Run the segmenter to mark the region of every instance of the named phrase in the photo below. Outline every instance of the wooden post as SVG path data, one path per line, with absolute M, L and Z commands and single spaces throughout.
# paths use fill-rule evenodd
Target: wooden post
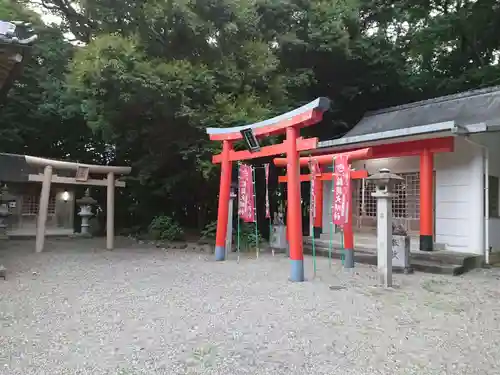
M 115 177 L 113 172 L 109 172 L 107 176 L 107 216 L 106 239 L 106 246 L 107 250 L 112 250 L 114 247 L 114 214 L 115 204 L 114 200 L 115 194 Z
M 41 193 L 40 196 L 39 206 L 37 222 L 36 241 L 36 252 L 38 253 L 43 251 L 45 238 L 47 217 L 48 215 L 48 209 L 50 194 L 51 183 L 53 170 L 52 166 L 46 165 L 44 170 Z
M 355 264 L 354 259 L 354 244 L 353 221 L 353 192 L 352 179 L 351 182 L 351 187 L 348 193 L 349 195 L 349 204 L 347 210 L 347 222 L 343 225 L 344 247 L 344 268 L 348 269 L 350 268 L 354 268 Z

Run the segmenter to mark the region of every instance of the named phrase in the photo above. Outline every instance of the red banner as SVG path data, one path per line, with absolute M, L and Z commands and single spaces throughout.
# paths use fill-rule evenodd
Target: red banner
M 310 216 L 313 220 L 316 216 L 316 183 L 321 183 L 321 181 L 317 181 L 317 176 L 321 175 L 321 170 L 320 170 L 318 162 L 314 160 L 310 162 L 310 167 L 309 165 L 311 177 L 310 190 L 311 188 L 310 197 Z
M 265 171 L 266 187 L 265 206 L 266 211 L 265 216 L 267 218 L 271 218 L 270 210 L 269 193 L 269 163 L 265 164 Z
M 239 168 L 239 188 L 238 209 L 238 213 L 241 218 L 246 222 L 255 222 L 255 211 L 253 181 L 253 168 L 248 165 L 242 164 Z
M 341 156 L 335 160 L 335 168 L 332 211 L 333 224 L 338 225 L 345 225 L 348 221 L 348 211 L 351 197 L 350 190 L 350 171 L 347 156 Z

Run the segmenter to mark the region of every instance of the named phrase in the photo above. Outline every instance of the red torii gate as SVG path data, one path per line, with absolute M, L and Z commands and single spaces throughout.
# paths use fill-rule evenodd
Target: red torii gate
M 371 150 L 371 155 L 365 159 L 380 159 L 402 157 L 420 157 L 420 250 L 429 251 L 433 250 L 433 231 L 434 226 L 433 221 L 433 214 L 434 164 L 433 155 L 440 153 L 448 153 L 454 151 L 454 137 L 441 137 L 439 138 L 433 138 L 401 141 L 393 143 L 385 143 L 369 146 Z M 359 148 L 353 147 L 339 147 L 339 152 L 351 152 L 359 150 Z M 325 147 L 325 154 L 333 152 Z M 321 152 L 321 149 L 317 149 L 312 152 Z
M 370 158 L 372 154 L 371 148 L 366 148 L 349 152 L 323 155 L 303 157 L 300 158 L 300 166 L 309 166 L 311 161 L 315 161 L 320 165 L 331 165 L 336 157 L 346 156 L 349 162 L 357 160 L 362 160 Z M 344 264 L 345 268 L 354 268 L 354 239 L 352 223 L 352 198 L 349 202 L 347 222 L 343 227 L 344 245 L 346 255 Z M 318 183 L 323 180 L 334 180 L 335 173 L 333 171 L 330 173 L 326 173 L 316 176 L 316 189 L 315 193 L 317 198 L 316 207 L 314 228 L 317 225 L 322 228 L 322 218 L 323 192 L 322 183 Z M 351 171 L 350 179 L 361 178 L 366 178 L 368 175 L 367 171 Z M 274 164 L 279 167 L 287 166 L 287 160 L 283 158 L 274 158 Z M 300 175 L 300 181 L 311 181 L 311 175 Z M 279 177 L 278 182 L 288 182 L 288 172 L 287 175 Z M 290 234 L 289 228 L 287 223 L 287 234 Z M 291 218 L 287 214 L 287 219 Z M 352 195 L 352 186 L 350 194 Z
M 290 176 L 287 195 L 289 218 L 288 225 L 290 232 L 289 242 L 290 246 L 291 270 L 290 281 L 304 281 L 301 205 L 299 171 L 299 152 L 317 148 L 318 138 L 304 139 L 299 136 L 300 128 L 312 125 L 321 121 L 324 112 L 329 109 L 330 103 L 329 98 L 319 98 L 314 101 L 294 110 L 268 120 L 249 125 L 229 128 L 207 128 L 207 133 L 212 141 L 222 141 L 222 153 L 212 157 L 213 163 L 221 163 L 221 171 L 215 253 L 216 260 L 221 261 L 225 259 L 225 245 L 228 217 L 228 212 L 230 193 L 232 162 L 282 154 L 286 154 L 287 168 L 287 175 Z M 250 131 L 250 137 L 261 138 L 282 133 L 286 134 L 286 139 L 283 143 L 260 148 L 257 143 L 257 151 L 235 151 L 232 146 L 234 142 L 245 139 Z

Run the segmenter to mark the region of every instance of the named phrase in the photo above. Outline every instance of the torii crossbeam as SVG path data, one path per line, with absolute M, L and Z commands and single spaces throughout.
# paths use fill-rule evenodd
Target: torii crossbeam
M 221 163 L 221 170 L 215 254 L 216 261 L 221 261 L 225 259 L 225 243 L 227 227 L 232 165 L 233 161 L 252 159 L 267 156 L 286 154 L 287 166 L 287 173 L 290 178 L 288 184 L 288 194 L 289 222 L 290 236 L 289 240 L 291 257 L 291 267 L 290 280 L 299 282 L 304 281 L 304 277 L 301 206 L 299 170 L 299 152 L 317 148 L 317 138 L 304 139 L 299 136 L 301 128 L 312 125 L 322 120 L 323 113 L 330 108 L 330 100 L 326 98 L 319 98 L 301 107 L 271 119 L 248 125 L 229 128 L 208 128 L 207 133 L 212 141 L 222 141 L 222 153 L 213 157 L 213 163 Z M 243 133 L 249 130 L 256 139 L 278 134 L 286 134 L 286 140 L 281 144 L 263 147 L 258 151 L 254 152 L 248 151 L 233 151 L 233 142 L 243 140 Z

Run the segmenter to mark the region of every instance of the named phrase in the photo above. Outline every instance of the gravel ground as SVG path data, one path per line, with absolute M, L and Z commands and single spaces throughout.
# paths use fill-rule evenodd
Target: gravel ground
M 287 283 L 289 264 L 283 255 L 263 255 L 257 260 L 249 253 L 238 263 L 233 259 L 219 263 L 212 261 L 212 256 L 191 246 L 186 249 L 166 249 L 121 243 L 119 249 L 109 252 L 100 250 L 100 241 L 49 241 L 50 251 L 35 255 L 30 242 L 13 242 L 9 250 L 0 251 L 0 259 L 8 269 L 8 280 L 0 283 L 0 374 L 16 375 L 45 374 L 127 374 L 228 374 L 315 374 L 500 374 L 499 289 L 500 269 L 474 271 L 461 277 L 452 277 L 421 274 L 395 276 L 396 288 L 387 291 L 376 287 L 375 269 L 370 266 L 358 265 L 354 273 L 346 273 L 336 261 L 329 270 L 328 259 L 318 259 L 317 278 L 304 283 Z M 306 259 L 308 277 L 312 275 L 312 259 Z

